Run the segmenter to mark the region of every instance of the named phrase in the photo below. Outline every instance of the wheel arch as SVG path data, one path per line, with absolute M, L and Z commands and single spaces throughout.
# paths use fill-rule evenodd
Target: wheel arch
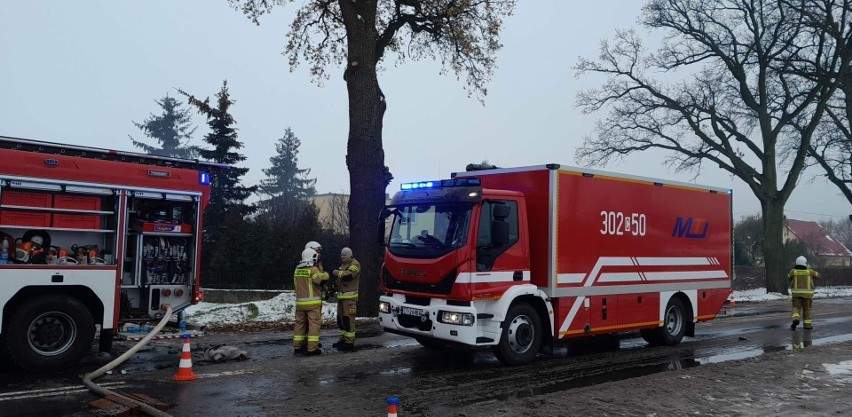
M 539 316 L 542 329 L 542 343 L 539 351 L 549 351 L 553 345 L 553 315 L 549 313 L 552 311 L 552 307 L 547 304 L 543 298 L 532 294 L 526 294 L 518 297 L 513 300 L 509 308 L 517 304 L 523 303 L 528 304 L 533 307 Z
M 102 302 L 89 287 L 74 285 L 70 286 L 28 286 L 20 289 L 3 307 L 3 314 L 2 327 L 0 327 L 0 334 L 4 334 L 8 327 L 11 314 L 30 300 L 40 297 L 52 295 L 62 295 L 75 298 L 87 308 L 92 316 L 95 324 L 103 325 L 104 311 L 104 306 Z
M 667 306 L 671 299 L 678 299 L 684 307 L 685 318 L 684 316 L 685 331 L 684 335 L 687 336 L 694 337 L 695 327 L 695 319 L 697 304 L 693 299 L 698 296 L 693 290 L 691 295 L 682 291 L 678 291 L 673 294 L 666 303 Z

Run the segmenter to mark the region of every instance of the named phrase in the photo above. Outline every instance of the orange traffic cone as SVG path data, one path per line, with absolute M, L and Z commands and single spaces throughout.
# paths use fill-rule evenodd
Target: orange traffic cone
M 173 378 L 173 381 L 192 381 L 198 379 L 197 375 L 193 373 L 192 366 L 190 343 L 190 337 L 187 333 L 183 335 L 184 342 L 181 354 L 181 357 L 179 365 L 179 370 Z
M 730 289 L 729 296 L 726 302 L 730 307 L 735 307 L 736 305 L 733 294 L 733 289 Z
M 397 417 L 397 406 L 400 402 L 399 398 L 395 397 L 390 397 L 387 399 L 388 409 L 388 417 Z

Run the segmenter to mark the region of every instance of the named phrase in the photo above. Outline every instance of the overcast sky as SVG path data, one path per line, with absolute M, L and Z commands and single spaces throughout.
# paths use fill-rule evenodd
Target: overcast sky
M 179 88 L 200 97 L 213 96 L 226 78 L 235 104 L 232 108 L 250 170 L 245 182 L 258 183 L 285 128 L 290 126 L 301 140 L 299 166 L 311 169 L 319 192 L 348 192 L 345 158 L 348 127 L 346 90 L 339 69 L 331 69 L 332 78 L 321 87 L 312 83 L 306 66 L 291 73 L 282 51 L 294 7 L 281 7 L 263 18 L 259 28 L 222 0 L 134 2 L 126 1 L 29 1 L 6 2 L 0 21 L 0 135 L 134 151 L 128 136 L 143 137 L 130 121 L 142 122 L 150 113 L 161 112 L 154 101 Z M 387 193 L 395 193 L 402 181 L 446 178 L 469 163 L 485 160 L 502 167 L 558 163 L 575 166 L 574 152 L 600 115 L 584 115 L 574 106 L 577 91 L 600 83 L 592 77 L 576 79 L 572 69 L 579 56 L 595 57 L 601 39 L 612 37 L 616 28 L 634 27 L 644 1 L 603 0 L 594 2 L 521 0 L 514 16 L 507 18 L 497 68 L 484 106 L 468 95 L 456 77 L 439 75 L 440 66 L 432 62 L 409 63 L 380 73 L 380 82 L 389 102 L 384 122 L 385 160 L 395 178 Z M 842 219 L 852 213 L 852 208 L 828 182 L 803 180 L 787 204 L 787 217 L 808 220 Z M 742 182 L 708 165 L 698 183 L 734 188 L 734 216 L 759 213 L 759 202 Z M 677 174 L 662 165 L 661 155 L 637 155 L 606 170 L 691 182 L 691 174 Z M 198 117 L 195 144 L 200 144 L 208 126 Z

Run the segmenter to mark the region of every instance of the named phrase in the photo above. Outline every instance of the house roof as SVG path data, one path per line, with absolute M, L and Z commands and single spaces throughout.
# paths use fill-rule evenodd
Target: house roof
M 791 219 L 785 219 L 785 225 L 792 234 L 820 256 L 852 256 L 852 252 L 841 243 L 832 238 L 818 223 Z

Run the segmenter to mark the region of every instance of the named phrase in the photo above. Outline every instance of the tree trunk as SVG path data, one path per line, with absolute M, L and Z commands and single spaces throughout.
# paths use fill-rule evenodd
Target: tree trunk
M 382 141 L 383 116 L 386 108 L 384 97 L 378 84 L 374 54 L 376 33 L 349 33 L 349 65 L 345 72 L 349 101 L 350 126 L 346 161 L 350 176 L 350 193 L 349 206 L 351 247 L 362 268 L 360 278 L 359 299 L 357 307 L 358 315 L 364 317 L 374 317 L 378 315 L 378 304 L 381 262 L 384 254 L 383 248 L 377 241 L 375 232 L 379 214 L 385 203 L 385 189 L 391 178 L 385 165 Z
M 761 200 L 764 238 L 763 246 L 766 272 L 766 286 L 767 292 L 777 292 L 786 295 L 788 294 L 786 275 L 787 271 L 785 265 L 786 263 L 784 251 L 783 233 L 784 223 L 784 203 L 777 201 L 777 193 L 773 196 Z

